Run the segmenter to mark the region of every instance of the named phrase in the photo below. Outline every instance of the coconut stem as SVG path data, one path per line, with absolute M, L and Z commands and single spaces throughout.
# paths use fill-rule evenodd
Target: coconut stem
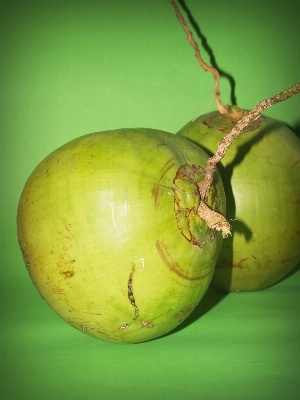
M 300 82 L 299 82 L 293 86 L 270 98 L 262 101 L 236 123 L 232 130 L 220 140 L 215 154 L 208 159 L 206 167 L 206 174 L 201 186 L 200 187 L 200 192 L 201 202 L 198 211 L 199 216 L 206 221 L 209 226 L 209 222 L 210 217 L 209 213 L 203 212 L 204 208 L 202 203 L 206 203 L 210 188 L 213 181 L 213 176 L 216 169 L 216 164 L 222 160 L 233 141 L 235 139 L 242 133 L 243 129 L 259 118 L 263 111 L 276 104 L 287 99 L 300 92 Z M 230 233 L 230 226 L 227 220 L 223 218 L 224 219 L 215 220 L 214 224 L 218 226 L 213 229 L 221 230 L 223 237 L 227 237 Z
M 195 51 L 196 58 L 201 67 L 206 71 L 210 72 L 214 75 L 215 85 L 214 92 L 217 105 L 220 114 L 228 114 L 228 107 L 223 105 L 221 100 L 219 86 L 220 76 L 218 70 L 210 66 L 203 61 L 200 51 L 197 44 L 194 39 L 192 33 L 188 27 L 174 0 L 169 0 L 175 11 L 176 15 L 180 22 L 185 32 L 186 32 L 189 43 L 191 44 Z

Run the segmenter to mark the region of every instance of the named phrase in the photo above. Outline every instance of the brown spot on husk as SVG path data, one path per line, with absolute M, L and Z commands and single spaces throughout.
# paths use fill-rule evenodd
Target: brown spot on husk
M 60 271 L 60 274 L 65 275 L 63 276 L 67 279 L 70 278 L 74 276 L 75 272 L 71 270 L 68 270 L 64 271 Z
M 242 259 L 238 262 L 240 263 L 234 264 L 233 263 L 232 268 L 237 268 L 241 269 L 243 268 L 242 263 L 247 260 L 249 259 L 247 258 L 243 258 L 245 259 Z
M 178 263 L 173 260 L 167 250 L 167 246 L 161 241 L 157 240 L 156 243 L 156 247 L 161 258 L 166 266 L 173 272 L 180 277 L 184 279 L 193 281 L 194 280 L 199 280 L 204 278 L 209 275 L 210 272 L 201 276 L 195 277 L 191 277 L 184 274 L 179 270 L 180 267 Z
M 164 193 L 164 190 L 160 190 L 160 183 L 164 177 L 167 172 L 173 167 L 174 167 L 175 163 L 173 162 L 172 164 L 172 162 L 174 158 L 170 158 L 166 163 L 161 169 L 161 175 L 158 181 L 153 186 L 152 191 L 152 195 L 154 198 L 154 205 L 157 210 L 159 207 L 159 196 Z
M 153 326 L 153 324 L 152 323 L 147 321 L 141 320 L 141 322 L 142 326 L 148 328 L 152 328 Z
M 133 293 L 133 277 L 135 270 L 135 264 L 132 264 L 132 268 L 131 272 L 129 276 L 128 283 L 128 298 L 135 311 L 135 315 L 134 320 L 136 320 L 139 316 L 139 311 L 136 305 L 135 300 Z
M 217 111 L 209 114 L 209 116 L 202 122 L 206 125 L 211 129 L 213 129 L 221 131 L 225 133 L 229 133 L 236 124 L 237 120 L 233 118 L 231 118 L 230 114 L 221 114 Z M 243 133 L 253 131 L 259 128 L 260 128 L 261 124 L 265 119 L 265 117 L 261 116 L 261 117 L 244 128 Z
M 293 164 L 292 163 L 292 167 L 293 167 L 297 166 L 300 162 L 300 159 L 298 160 Z

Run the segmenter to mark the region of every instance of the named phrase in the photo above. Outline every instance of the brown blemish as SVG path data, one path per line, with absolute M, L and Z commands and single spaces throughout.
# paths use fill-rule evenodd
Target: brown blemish
M 159 182 L 163 179 L 164 175 L 175 165 L 175 162 L 171 163 L 174 159 L 175 158 L 172 158 L 168 160 L 166 164 L 165 164 L 163 168 L 161 168 L 162 174 L 159 180 Z
M 152 189 L 152 195 L 154 198 L 154 203 L 156 210 L 159 206 L 159 202 L 158 200 L 161 193 L 160 192 L 160 183 L 164 177 L 167 172 L 173 167 L 174 167 L 175 163 L 170 163 L 175 159 L 173 158 L 172 158 L 167 161 L 167 162 L 161 169 L 161 175 L 157 183 L 155 183 Z
M 156 247 L 161 258 L 165 264 L 169 269 L 180 277 L 184 279 L 193 281 L 194 280 L 199 280 L 204 278 L 209 275 L 210 272 L 201 276 L 197 277 L 190 277 L 180 272 L 179 268 L 180 268 L 179 264 L 172 259 L 167 250 L 167 246 L 161 241 L 161 243 L 158 239 L 156 242 Z
M 153 324 L 152 323 L 147 321 L 141 320 L 141 322 L 142 326 L 148 328 L 152 328 L 153 326 Z
M 78 242 L 76 238 L 72 233 L 71 231 L 72 225 L 66 221 L 63 217 L 60 217 L 62 220 L 64 224 L 64 228 L 60 231 L 58 233 L 64 237 L 68 239 L 73 240 L 78 244 Z M 63 231 L 67 231 L 68 235 L 64 233 L 66 232 Z
M 68 252 L 72 246 L 71 243 L 68 247 L 64 245 L 63 244 L 62 250 L 60 254 L 56 263 L 56 264 L 58 268 L 58 272 L 63 275 L 64 275 L 65 278 L 71 278 L 75 274 L 73 265 L 76 261 L 75 259 L 71 258 Z
M 152 189 L 152 195 L 154 198 L 154 203 L 156 210 L 159 206 L 159 204 L 158 200 L 160 192 L 159 186 L 156 184 L 155 183 Z
M 241 259 L 238 264 L 234 264 L 233 263 L 232 268 L 237 268 L 241 269 L 243 268 L 242 263 L 247 260 L 249 259 L 247 258 L 243 258 L 245 259 Z
M 135 312 L 135 317 L 132 319 L 137 320 L 139 317 L 139 311 L 137 306 L 136 305 L 134 296 L 133 291 L 133 278 L 135 271 L 135 265 L 133 262 L 131 272 L 129 276 L 128 283 L 128 300 L 129 298 L 131 304 L 134 308 Z M 140 320 L 142 327 L 151 328 L 154 326 L 151 322 L 140 319 Z M 119 329 L 125 329 L 129 327 L 131 323 L 125 323 L 121 325 Z
M 289 257 L 291 258 L 287 258 L 280 261 L 281 264 L 284 264 L 289 263 L 295 260 L 295 258 L 293 257 Z M 272 261 L 268 260 L 269 263 Z
M 129 321 L 128 323 L 125 323 L 121 325 L 119 329 L 125 329 L 129 327 L 130 325 Z
M 136 320 L 139 316 L 139 311 L 136 305 L 135 300 L 133 293 L 133 277 L 135 270 L 135 265 L 133 262 L 131 272 L 129 276 L 128 283 L 128 298 L 130 301 L 135 310 L 135 316 L 134 320 Z
M 65 295 L 65 291 L 61 288 L 58 286 L 54 287 L 51 287 L 50 291 L 51 293 Z
M 175 315 L 178 317 L 182 316 L 186 311 L 185 309 L 180 311 Z
M 189 311 L 190 311 L 195 308 L 195 304 L 193 302 L 191 305 L 178 312 L 176 315 L 176 317 L 180 317 L 182 316 Z
M 202 122 L 210 128 L 212 128 L 220 131 L 225 133 L 229 133 L 237 122 L 237 120 L 230 117 L 230 114 L 221 114 L 217 111 L 209 114 L 208 118 L 207 118 Z M 260 116 L 257 120 L 253 122 L 243 130 L 243 133 L 248 132 L 254 131 L 260 127 L 265 118 L 265 117 Z
M 70 278 L 74 276 L 75 272 L 71 270 L 68 270 L 64 271 L 60 271 L 60 274 L 64 275 L 65 279 L 66 279 Z
M 74 322 L 69 322 L 70 324 L 82 332 L 88 335 L 90 335 L 89 331 L 94 330 L 94 328 L 93 327 L 89 327 L 89 326 L 82 323 L 78 324 L 80 323 Z
M 270 239 L 270 237 L 267 238 L 260 242 L 257 243 L 259 244 L 264 243 L 266 241 Z
M 293 164 L 292 163 L 292 167 L 293 167 L 297 166 L 300 162 L 300 159 L 298 160 Z

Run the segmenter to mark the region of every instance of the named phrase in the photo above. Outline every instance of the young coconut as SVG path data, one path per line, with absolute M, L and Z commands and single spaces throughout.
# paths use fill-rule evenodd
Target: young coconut
M 55 312 L 71 325 L 84 333 L 102 340 L 121 343 L 135 343 L 147 341 L 167 333 L 176 327 L 192 312 L 203 296 L 211 280 L 222 240 L 217 221 L 228 223 L 220 214 L 225 214 L 225 197 L 220 175 L 216 173 L 204 206 L 208 222 L 212 218 L 211 228 L 199 215 L 200 187 L 204 179 L 207 154 L 198 146 L 183 138 L 166 132 L 149 129 L 121 129 L 91 134 L 73 140 L 54 151 L 39 164 L 26 182 L 19 202 L 17 220 L 19 242 L 27 269 L 34 284 L 42 297 Z
M 25 263 L 31 278 L 39 293 L 54 311 L 71 325 L 84 333 L 99 339 L 119 343 L 137 343 L 156 338 L 171 331 L 189 315 L 202 298 L 211 280 L 223 237 L 230 235 L 230 225 L 224 217 L 225 209 L 225 196 L 222 181 L 215 167 L 234 138 L 256 115 L 255 110 L 243 119 L 243 124 L 231 132 L 214 157 L 209 158 L 201 148 L 184 138 L 161 131 L 149 129 L 122 129 L 91 134 L 75 139 L 54 151 L 39 164 L 27 180 L 20 198 L 17 215 L 18 238 Z M 287 98 L 289 92 L 285 91 L 277 101 Z
M 296 135 L 283 124 L 273 119 L 260 116 L 263 110 L 299 91 L 299 84 L 267 101 L 260 103 L 251 119 L 252 123 L 245 126 L 242 122 L 249 117 L 248 112 L 235 106 L 230 107 L 222 105 L 219 89 L 219 72 L 203 62 L 197 45 L 174 1 L 170 0 L 194 50 L 198 61 L 205 70 L 213 73 L 215 80 L 215 96 L 218 107 L 218 111 L 203 115 L 190 122 L 177 133 L 197 144 L 211 154 L 215 152 L 219 141 L 238 124 L 234 131 L 239 134 L 243 131 L 238 140 L 233 142 L 225 155 L 217 160 L 222 162 L 219 168 L 224 184 L 227 202 L 226 218 L 232 222 L 232 236 L 224 241 L 212 281 L 212 286 L 223 291 L 250 291 L 264 289 L 276 283 L 290 272 L 300 262 L 300 141 Z M 219 147 L 225 144 L 223 139 Z

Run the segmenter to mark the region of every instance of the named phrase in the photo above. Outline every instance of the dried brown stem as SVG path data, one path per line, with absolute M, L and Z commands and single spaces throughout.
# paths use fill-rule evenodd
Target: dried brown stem
M 222 160 L 233 141 L 236 138 L 242 133 L 243 129 L 259 118 L 263 111 L 276 104 L 287 99 L 300 92 L 300 81 L 297 84 L 268 99 L 262 101 L 243 117 L 237 123 L 230 132 L 219 141 L 216 153 L 208 159 L 206 169 L 206 174 L 203 182 L 200 188 L 201 203 L 206 203 L 210 188 L 213 181 L 213 176 L 216 169 L 216 164 Z M 221 230 L 223 237 L 227 237 L 230 233 L 230 226 L 228 222 L 221 219 L 214 224 L 219 226 L 213 229 Z M 198 211 L 199 216 L 209 224 L 206 219 L 205 213 L 203 213 L 203 204 L 200 204 Z
M 210 66 L 203 61 L 200 51 L 197 44 L 194 39 L 192 33 L 188 27 L 174 0 L 169 0 L 175 11 L 176 15 L 180 22 L 185 32 L 186 32 L 189 43 L 191 44 L 195 51 L 196 58 L 201 67 L 206 71 L 210 72 L 213 74 L 215 82 L 215 87 L 214 91 L 217 105 L 220 114 L 228 114 L 228 110 L 227 106 L 224 106 L 221 100 L 220 94 L 219 85 L 220 78 L 218 70 Z

